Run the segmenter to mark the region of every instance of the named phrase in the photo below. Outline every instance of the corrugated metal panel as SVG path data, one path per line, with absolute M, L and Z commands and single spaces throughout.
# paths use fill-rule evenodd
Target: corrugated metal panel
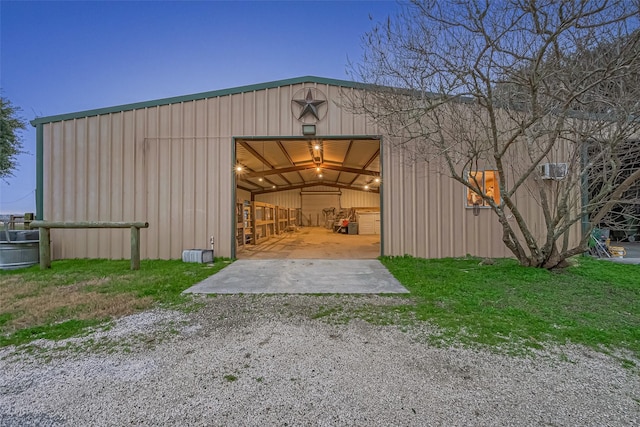
M 130 104 L 121 105 L 52 116 L 40 117 L 31 121 L 32 125 L 50 123 L 56 121 L 61 121 L 87 117 L 91 116 L 107 114 L 111 112 L 119 112 L 145 109 L 154 107 L 158 105 L 192 102 L 235 94 L 258 91 L 269 91 L 276 90 L 300 83 L 329 85 L 342 88 L 348 88 L 361 87 L 363 83 L 336 79 L 332 79 L 314 76 L 303 76 L 295 78 L 268 82 L 212 91 L 168 98 L 158 99 Z
M 256 201 L 268 203 L 278 206 L 289 208 L 301 208 L 301 203 L 300 190 L 288 190 L 279 192 L 271 193 L 260 194 L 255 197 Z
M 314 191 L 316 192 L 301 192 L 301 202 L 302 206 L 301 210 L 302 214 L 302 225 L 315 226 L 324 226 L 326 221 L 323 210 L 327 208 L 332 208 L 339 209 L 340 201 L 340 193 L 336 191 L 326 192 Z
M 371 192 L 351 190 L 349 189 L 342 189 L 341 206 L 342 208 L 361 207 L 380 207 L 380 194 Z
M 317 135 L 379 135 L 379 130 L 365 119 L 340 108 L 342 93 L 356 90 L 316 83 L 298 83 L 280 87 L 197 100 L 187 100 L 168 105 L 143 107 L 133 110 L 43 124 L 44 220 L 66 220 L 150 221 L 150 228 L 142 231 L 142 258 L 180 258 L 182 249 L 208 248 L 211 234 L 216 238 L 216 255 L 231 256 L 233 199 L 233 137 L 268 136 L 301 136 L 301 123 L 292 116 L 290 102 L 294 93 L 304 87 L 316 87 L 329 97 L 327 117 L 317 124 Z M 429 165 L 414 165 L 403 152 L 393 147 L 389 138 L 383 138 L 383 252 L 388 255 L 410 254 L 421 257 L 461 256 L 469 253 L 481 256 L 510 256 L 501 240 L 501 229 L 494 216 L 486 209 L 477 216 L 464 207 L 464 187 L 441 175 Z M 130 256 L 127 230 L 53 230 L 53 257 L 82 257 L 123 258 Z M 343 190 L 341 204 L 347 206 L 375 206 L 376 194 Z M 259 195 L 258 199 L 292 207 L 300 206 L 300 191 Z M 524 197 L 517 202 L 522 211 L 540 219 L 539 211 L 533 198 Z M 542 232 L 542 222 L 538 220 L 535 232 Z M 336 191 L 331 186 L 324 191 Z
M 222 138 L 173 138 L 169 137 L 147 138 L 123 137 L 135 133 L 134 115 L 130 114 L 126 127 L 122 118 L 98 117 L 59 124 L 46 125 L 47 154 L 45 168 L 48 189 L 45 195 L 45 220 L 59 220 L 150 221 L 150 228 L 142 231 L 142 257 L 147 258 L 179 258 L 183 249 L 196 247 L 209 248 L 209 235 L 215 236 L 218 243 L 229 239 L 230 205 L 219 201 L 231 198 L 231 168 L 223 169 L 212 165 L 231 164 L 231 140 Z M 119 258 L 129 257 L 129 236 L 127 230 L 53 230 L 54 258 L 80 257 Z M 148 111 L 146 116 L 147 130 L 158 123 L 153 119 L 158 111 Z M 177 109 L 170 114 L 183 113 L 186 118 L 191 111 Z M 171 129 L 167 126 L 159 131 L 171 134 Z M 80 138 L 85 132 L 94 138 Z M 224 256 L 224 249 L 220 246 L 218 253 Z M 80 162 L 77 156 L 82 156 L 86 159 Z
M 396 255 L 411 254 L 418 257 L 437 258 L 470 254 L 480 256 L 509 256 L 501 240 L 501 228 L 489 210 L 482 210 L 479 216 L 473 216 L 472 210 L 465 208 L 464 200 L 465 190 L 463 186 L 440 173 L 432 166 L 425 164 L 416 164 L 405 157 L 406 153 L 390 144 L 384 147 L 384 199 L 383 203 L 384 219 L 383 228 L 385 248 L 384 253 L 388 255 Z
M 439 173 L 436 165 L 416 164 L 405 157 L 405 153 L 389 144 L 384 146 L 384 232 L 385 254 L 398 255 L 408 253 L 421 257 L 433 258 L 470 255 L 497 257 L 512 257 L 511 253 L 502 242 L 502 229 L 491 209 L 483 208 L 478 216 L 474 216 L 472 209 L 466 208 L 465 200 L 466 188 L 443 174 Z M 536 193 L 522 191 L 514 201 L 531 226 L 533 233 L 541 237 L 545 231 L 541 210 L 535 198 L 529 195 Z M 571 231 L 571 241 L 576 242 L 579 237 L 580 229 L 576 226 Z M 506 180 L 513 183 L 516 177 L 509 175 Z
M 303 191 L 306 193 L 307 192 L 333 192 L 331 193 L 342 191 L 340 190 L 330 186 L 322 185 L 313 185 L 315 186 L 305 188 Z
M 335 208 L 366 207 L 380 207 L 380 194 L 376 193 L 359 191 L 346 189 L 341 189 L 340 205 Z M 300 190 L 290 190 L 280 192 L 260 194 L 256 196 L 256 200 L 276 205 L 294 208 L 300 208 Z M 304 189 L 305 193 L 314 191 L 323 192 L 336 192 L 337 188 L 325 186 L 315 186 Z
M 231 223 L 230 210 L 231 193 L 228 187 L 231 185 L 231 166 L 222 173 L 219 167 L 211 167 L 210 161 L 194 162 L 200 154 L 205 158 L 222 163 L 218 160 L 226 155 L 230 157 L 229 146 L 224 140 L 216 138 L 191 138 L 182 140 L 178 139 L 149 141 L 165 150 L 173 149 L 166 173 L 171 176 L 171 182 L 166 188 L 170 188 L 170 193 L 157 209 L 171 211 L 171 217 L 162 217 L 159 222 L 160 229 L 159 236 L 171 248 L 169 257 L 176 259 L 183 249 L 192 248 L 208 248 L 209 236 L 214 236 L 219 244 L 223 242 Z M 184 187 L 183 175 L 191 175 L 187 182 L 191 187 Z M 218 253 L 224 253 L 224 247 L 217 247 Z M 184 194 L 191 192 L 193 197 L 185 198 Z M 192 229 L 191 233 L 184 233 L 184 228 Z M 220 203 L 224 197 L 228 197 L 226 203 Z M 185 153 L 181 156 L 176 147 Z

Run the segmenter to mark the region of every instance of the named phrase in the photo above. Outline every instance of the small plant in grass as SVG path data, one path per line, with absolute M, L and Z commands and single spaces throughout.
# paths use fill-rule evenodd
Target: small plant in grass
M 238 377 L 232 374 L 228 374 L 223 377 L 227 382 L 235 382 L 238 378 Z
M 627 359 L 622 359 L 621 361 L 623 366 L 626 368 L 631 369 L 633 369 L 637 367 L 637 365 L 634 361 Z

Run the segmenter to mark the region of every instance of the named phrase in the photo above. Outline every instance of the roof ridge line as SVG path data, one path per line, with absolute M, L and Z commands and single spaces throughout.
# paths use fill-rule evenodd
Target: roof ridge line
M 34 126 L 41 124 L 73 119 L 134 110 L 178 103 L 219 97 L 255 91 L 302 83 L 314 83 L 325 84 L 343 87 L 359 88 L 367 85 L 363 83 L 345 80 L 320 77 L 308 75 L 294 78 L 278 80 L 262 83 L 239 86 L 231 88 L 157 99 L 94 109 L 85 110 L 63 114 L 37 117 L 29 122 Z

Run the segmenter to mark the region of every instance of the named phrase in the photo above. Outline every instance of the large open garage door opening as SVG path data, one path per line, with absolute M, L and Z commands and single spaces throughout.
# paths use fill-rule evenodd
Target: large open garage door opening
M 254 138 L 236 139 L 235 153 L 236 169 L 236 186 L 235 257 L 242 259 L 277 259 L 281 258 L 332 259 L 377 258 L 381 253 L 381 175 L 380 140 L 376 138 L 317 138 L 258 139 Z

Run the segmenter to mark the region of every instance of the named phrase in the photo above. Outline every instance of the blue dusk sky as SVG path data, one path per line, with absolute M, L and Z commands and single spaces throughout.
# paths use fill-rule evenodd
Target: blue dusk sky
M 347 63 L 360 61 L 362 53 L 361 37 L 377 22 L 383 21 L 399 9 L 396 1 L 120 1 L 12 1 L 0 0 L 0 86 L 3 96 L 22 109 L 22 117 L 29 121 L 36 117 L 53 115 L 253 84 L 308 75 L 349 80 Z M 6 182 L 0 181 L 0 214 L 35 212 L 36 165 L 35 130 L 31 125 L 22 134 L 26 154 L 19 156 L 19 169 Z

